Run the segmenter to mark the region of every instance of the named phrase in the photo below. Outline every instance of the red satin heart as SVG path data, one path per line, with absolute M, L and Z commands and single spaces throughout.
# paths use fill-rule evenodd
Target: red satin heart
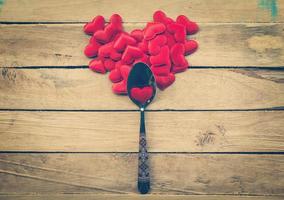
M 159 89 L 163 90 L 168 87 L 175 81 L 175 77 L 174 74 L 170 73 L 166 76 L 158 76 L 156 75 L 155 77 L 156 83 Z
M 187 40 L 184 45 L 185 47 L 185 55 L 189 55 L 193 53 L 197 50 L 198 46 L 198 43 L 194 40 Z
M 144 38 L 143 31 L 139 29 L 134 29 L 136 30 L 131 31 L 130 35 L 134 38 L 135 38 L 137 42 L 141 42 L 143 39 Z
M 176 43 L 171 49 L 170 53 L 172 62 L 173 63 L 172 70 L 173 73 L 176 73 L 184 71 L 187 69 L 189 64 L 188 63 L 184 56 L 185 52 L 185 50 L 184 45 L 180 43 Z
M 109 80 L 110 78 L 111 82 L 115 83 L 119 82 L 123 80 L 123 76 L 122 78 L 120 71 L 118 69 L 114 69 L 110 72 L 109 76 Z
M 107 71 L 105 68 L 103 63 L 102 60 L 94 59 L 95 60 L 91 60 L 89 64 L 89 69 L 93 70 L 99 73 L 105 74 Z
M 183 43 L 186 39 L 186 29 L 184 25 L 177 23 L 172 23 L 167 26 L 167 30 L 171 33 L 174 34 L 174 37 L 177 42 L 179 42 Z
M 158 23 L 152 22 L 151 23 L 147 23 L 147 25 L 144 31 L 144 39 L 146 40 L 150 40 L 157 36 L 155 35 L 161 34 L 166 30 L 166 26 L 162 23 Z
M 157 55 L 160 51 L 162 46 L 166 45 L 167 41 L 167 37 L 164 35 L 159 35 L 157 36 L 153 39 L 149 41 L 148 48 L 149 53 L 153 56 L 153 55 Z
M 142 50 L 144 54 L 145 53 L 148 54 L 148 43 L 150 43 L 146 40 L 142 40 L 142 42 L 138 43 L 138 48 Z
M 124 80 L 127 80 L 128 78 L 129 72 L 130 74 L 131 67 L 127 65 L 122 65 L 120 68 L 120 72 Z
M 154 22 L 159 22 L 165 24 L 163 25 L 167 25 L 174 22 L 174 20 L 170 19 L 172 18 L 167 17 L 165 13 L 163 11 L 159 10 L 157 11 L 153 14 L 153 18 Z
M 186 28 L 187 34 L 196 34 L 194 33 L 198 32 L 199 28 L 197 24 L 194 22 L 189 20 L 186 16 L 182 15 L 179 15 L 176 20 L 176 22 L 185 26 Z
M 105 21 L 104 17 L 99 15 L 95 17 L 92 21 L 85 24 L 83 28 L 85 33 L 89 35 L 93 35 L 96 31 L 101 30 L 103 30 L 104 29 Z
M 125 80 L 123 80 L 117 83 L 113 83 L 112 87 L 112 91 L 116 94 L 127 94 L 127 85 Z
M 150 56 L 150 63 L 153 65 L 163 65 L 168 63 L 170 58 L 169 55 L 169 48 L 168 46 L 165 46 L 161 47 L 160 53 L 158 55 L 154 56 Z
M 153 88 L 150 86 L 145 86 L 147 87 L 140 88 L 136 87 L 131 89 L 130 94 L 131 92 L 130 96 L 134 99 L 142 104 L 145 104 L 152 96 L 153 92 Z
M 107 71 L 112 71 L 115 67 L 115 62 L 113 60 L 109 59 L 105 59 L 104 62 L 103 61 L 105 67 Z
M 127 46 L 127 47 L 123 54 L 122 55 L 122 62 L 129 65 L 133 63 L 135 59 L 138 59 L 142 57 L 143 56 L 143 52 L 137 47 L 131 46 Z
M 132 46 L 136 44 L 136 40 L 132 37 L 129 35 L 125 33 L 121 33 L 117 39 L 115 41 L 113 46 L 116 51 L 121 52 L 125 50 L 125 49 L 128 45 L 132 45 Z
M 154 75 L 163 76 L 167 76 L 170 72 L 171 68 L 171 64 L 169 61 L 169 63 L 162 65 L 153 65 L 152 64 L 151 69 Z
M 84 52 L 84 53 L 87 57 L 91 58 L 97 56 L 98 52 L 99 49 L 101 45 L 97 43 L 98 44 L 90 43 L 85 47 Z

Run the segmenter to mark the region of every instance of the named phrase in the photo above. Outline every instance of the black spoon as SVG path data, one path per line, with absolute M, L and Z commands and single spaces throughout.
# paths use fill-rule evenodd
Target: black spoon
M 139 62 L 134 65 L 129 74 L 127 84 L 127 89 L 128 95 L 133 102 L 140 108 L 140 130 L 139 143 L 138 178 L 138 189 L 141 194 L 147 194 L 150 189 L 150 178 L 148 158 L 145 126 L 145 122 L 144 113 L 145 109 L 152 101 L 156 93 L 156 85 L 155 81 L 154 76 L 151 70 L 145 63 Z M 133 90 L 140 90 L 140 92 L 146 92 L 142 89 L 148 88 L 148 98 L 144 97 L 145 101 L 138 100 L 134 95 Z M 149 88 L 151 92 L 149 94 Z

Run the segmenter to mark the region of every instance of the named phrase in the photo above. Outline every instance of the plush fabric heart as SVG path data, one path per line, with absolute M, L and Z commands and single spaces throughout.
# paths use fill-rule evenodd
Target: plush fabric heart
M 125 50 L 125 49 L 128 45 L 132 45 L 132 46 L 136 44 L 136 40 L 132 37 L 129 35 L 125 33 L 121 33 L 117 39 L 115 41 L 113 46 L 116 51 L 121 52 Z
M 129 73 L 131 69 L 132 68 L 128 65 L 122 65 L 120 68 L 120 72 L 124 80 L 127 80 Z
M 104 17 L 99 15 L 100 16 L 96 16 L 92 21 L 85 24 L 83 28 L 85 33 L 89 35 L 93 35 L 96 31 L 101 30 L 103 30 L 104 29 L 105 21 Z
M 173 63 L 172 70 L 173 73 L 176 73 L 184 71 L 187 69 L 189 64 L 188 63 L 184 56 L 185 52 L 185 50 L 184 45 L 180 43 L 176 43 L 171 49 L 170 53 L 172 62 Z
M 185 26 L 178 23 L 172 23 L 167 26 L 167 29 L 170 33 L 174 34 L 174 37 L 177 42 L 179 42 L 183 43 L 186 39 L 186 30 Z
M 105 59 L 104 62 L 103 61 L 105 67 L 107 71 L 110 71 L 114 69 L 115 67 L 115 62 L 113 60 L 109 59 Z
M 127 47 L 123 54 L 122 55 L 122 62 L 129 65 L 133 63 L 135 59 L 141 58 L 143 56 L 143 52 L 137 47 L 131 46 L 127 46 Z
M 169 57 L 169 48 L 168 46 L 165 46 L 161 47 L 160 53 L 158 55 L 154 56 L 150 56 L 150 63 L 153 65 L 163 65 L 168 63 L 170 58 Z
M 123 80 L 117 83 L 113 83 L 112 88 L 113 92 L 117 94 L 127 94 L 127 85 L 125 80 Z
M 122 78 L 120 71 L 118 69 L 114 69 L 110 72 L 109 76 L 109 80 L 110 78 L 111 82 L 115 83 L 119 82 L 123 80 L 123 76 Z
M 182 15 L 179 15 L 176 20 L 176 22 L 185 26 L 186 28 L 187 34 L 196 34 L 194 33 L 198 32 L 199 28 L 197 24 L 194 22 L 189 20 L 186 16 Z
M 156 83 L 159 89 L 163 90 L 168 87 L 175 81 L 175 77 L 174 74 L 170 73 L 166 76 L 158 76 L 156 75 L 155 77 Z
M 142 40 L 139 44 L 138 42 L 138 48 L 142 50 L 143 53 L 148 54 L 148 43 L 150 43 L 146 40 Z
M 147 63 L 145 64 L 150 65 L 150 57 L 148 55 L 144 54 L 143 55 L 141 58 L 135 59 L 134 63 L 133 64 L 140 62 Z
M 141 42 L 143 39 L 144 38 L 143 31 L 139 29 L 133 29 L 135 30 L 131 31 L 130 35 L 135 39 L 136 39 L 137 42 Z
M 149 41 L 148 48 L 149 53 L 153 56 L 153 55 L 157 55 L 160 51 L 162 46 L 166 45 L 167 41 L 167 37 L 164 35 L 159 35 L 157 36 L 153 39 Z
M 171 64 L 169 61 L 169 63 L 162 65 L 153 65 L 152 64 L 151 69 L 154 75 L 163 76 L 167 76 L 170 72 L 171 68 Z
M 93 70 L 99 73 L 105 74 L 107 71 L 105 68 L 103 63 L 102 60 L 96 59 L 92 60 L 91 60 L 89 64 L 89 69 Z
M 100 45 L 98 44 L 93 44 L 89 43 L 85 48 L 84 50 L 84 54 L 88 57 L 91 58 L 97 56 L 99 48 L 100 48 Z
M 166 30 L 164 35 L 167 37 L 167 44 L 169 47 L 170 49 L 176 42 L 174 35 L 170 33 L 167 31 Z
M 150 86 L 145 86 L 147 87 L 143 87 L 141 88 L 137 87 L 131 88 L 130 95 L 131 97 L 142 104 L 145 104 L 152 96 L 153 92 L 153 88 Z
M 167 26 L 169 24 L 174 22 L 174 20 L 170 19 L 172 18 L 167 17 L 165 13 L 163 11 L 159 10 L 157 11 L 153 14 L 153 18 L 154 22 L 158 22 L 162 23 Z
M 189 55 L 193 53 L 197 50 L 198 46 L 198 43 L 194 40 L 188 40 L 184 43 L 185 51 L 185 55 Z
M 164 24 L 160 23 L 150 22 L 152 23 L 147 23 L 147 25 L 144 31 L 144 39 L 146 40 L 150 40 L 157 36 L 155 35 L 161 34 L 166 30 L 166 26 Z

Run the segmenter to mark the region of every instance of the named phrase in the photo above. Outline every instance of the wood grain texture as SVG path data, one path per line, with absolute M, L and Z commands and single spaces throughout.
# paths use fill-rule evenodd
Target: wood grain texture
M 29 199 L 38 200 L 80 200 L 84 199 L 85 200 L 162 200 L 160 199 L 167 200 L 283 200 L 284 196 L 249 196 L 241 195 L 243 196 L 223 195 L 156 195 L 149 195 L 129 194 L 125 195 L 117 194 L 119 195 L 111 194 L 95 194 L 89 193 L 91 194 L 46 194 L 48 195 L 40 194 L 33 194 L 29 195 L 25 194 L 3 195 L 0 194 L 0 200 L 31 200 Z
M 9 193 L 13 194 L 18 193 L 40 193 L 44 194 L 57 193 L 90 193 L 105 194 L 109 193 L 124 194 L 129 194 L 136 193 L 137 163 L 137 154 L 78 154 L 0 154 L 0 193 L 5 194 Z M 283 195 L 284 174 L 283 155 L 201 155 L 179 154 L 151 154 L 150 157 L 152 180 L 152 194 L 212 194 L 265 195 Z
M 283 121 L 284 117 L 284 112 L 280 111 L 272 111 L 270 112 L 150 112 L 146 114 L 148 149 L 151 152 L 276 152 L 280 152 L 284 151 L 284 136 L 283 131 L 284 125 Z M 52 152 L 56 151 L 87 152 L 138 152 L 138 144 L 139 112 L 0 112 L 0 151 L 45 151 Z
M 198 41 L 199 45 L 199 50 L 195 53 L 187 57 L 191 66 L 241 66 L 274 67 L 283 66 L 284 60 L 284 24 L 260 24 L 201 24 L 201 31 L 192 37 Z M 38 66 L 66 66 L 87 65 L 90 60 L 84 56 L 83 51 L 88 42 L 88 37 L 82 31 L 83 24 L 70 25 L 62 24 L 60 25 L 0 25 L 0 67 Z M 144 24 L 125 23 L 125 30 L 129 31 L 136 28 L 142 28 Z
M 142 1 L 136 0 L 121 0 L 117 1 L 105 0 L 95 1 L 89 0 L 75 1 L 63 0 L 59 1 L 55 0 L 44 1 L 30 0 L 23 0 L 19 1 L 15 0 L 10 0 L 4 3 L 2 12 L 0 16 L 0 21 L 10 21 L 21 22 L 30 21 L 34 22 L 39 21 L 56 22 L 60 21 L 69 22 L 87 21 L 100 14 L 109 17 L 112 13 L 117 13 L 121 14 L 124 20 L 128 22 L 145 22 L 152 19 L 152 14 L 155 10 L 160 9 L 164 10 L 168 15 L 174 18 L 178 15 L 185 14 L 193 20 L 200 22 L 269 22 L 273 21 L 280 22 L 284 22 L 284 5 L 283 0 L 278 0 L 274 6 L 277 10 L 277 13 L 271 13 L 268 7 L 266 10 L 259 5 L 258 1 L 236 0 L 204 0 L 201 2 L 198 0 L 146 0 Z
M 85 109 L 106 110 L 123 109 L 138 109 L 126 96 L 119 96 L 112 93 L 111 88 L 111 84 L 106 75 L 98 74 L 86 69 L 37 69 L 33 70 L 29 69 L 16 69 L 2 68 L 0 75 L 0 109 Z M 284 86 L 283 82 L 284 72 L 275 70 L 244 70 L 236 69 L 232 70 L 222 69 L 191 69 L 184 73 L 177 74 L 175 83 L 164 91 L 158 91 L 155 99 L 148 109 L 249 109 L 279 107 L 283 106 L 284 102 Z

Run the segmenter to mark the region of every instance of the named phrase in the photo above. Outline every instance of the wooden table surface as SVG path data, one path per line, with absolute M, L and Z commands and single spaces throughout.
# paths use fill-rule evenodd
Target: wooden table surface
M 70 199 L 122 199 L 190 199 L 197 200 L 284 199 L 284 13 L 284 0 L 100 0 L 62 1 L 54 0 L 43 1 L 37 0 L 0 0 L 0 168 L 0 199 Z M 146 196 L 139 195 L 136 190 L 139 113 L 134 105 L 125 97 L 112 94 L 107 76 L 91 72 L 87 67 L 89 60 L 83 54 L 83 50 L 89 39 L 82 31 L 83 24 L 100 14 L 108 18 L 114 12 L 122 15 L 126 30 L 143 27 L 156 9 L 162 9 L 170 16 L 175 18 L 178 14 L 184 14 L 200 24 L 200 32 L 192 37 L 199 42 L 200 48 L 194 55 L 187 57 L 192 66 L 186 73 L 177 74 L 176 82 L 169 88 L 159 93 L 146 114 L 152 184 L 152 192 Z

